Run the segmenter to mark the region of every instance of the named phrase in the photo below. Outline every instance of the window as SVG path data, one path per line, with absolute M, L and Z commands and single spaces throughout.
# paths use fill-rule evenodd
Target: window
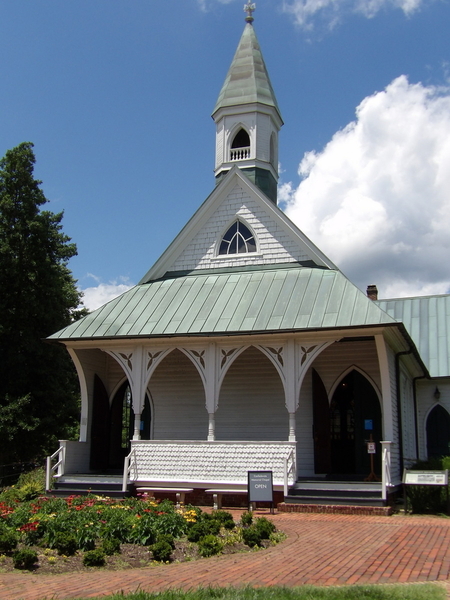
M 248 228 L 241 221 L 237 220 L 230 227 L 223 237 L 220 245 L 218 255 L 243 254 L 254 252 L 256 252 L 256 244 L 254 236 Z
M 244 160 L 250 158 L 250 141 L 249 134 L 245 130 L 241 128 L 237 133 L 233 139 L 231 146 L 230 153 L 230 160 L 233 161 Z

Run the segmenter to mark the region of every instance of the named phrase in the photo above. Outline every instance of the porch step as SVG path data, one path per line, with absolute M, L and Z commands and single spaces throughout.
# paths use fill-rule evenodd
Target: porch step
M 289 504 L 343 505 L 348 506 L 384 506 L 385 503 L 382 498 L 381 484 L 377 482 L 331 481 L 313 479 L 297 481 L 289 490 L 288 494 L 285 498 L 285 502 Z
M 52 495 L 63 497 L 67 497 L 73 495 L 86 495 L 90 494 L 120 498 L 131 496 L 129 489 L 125 492 L 122 491 L 122 476 L 90 474 L 68 474 L 54 479 L 54 487 L 51 491 Z

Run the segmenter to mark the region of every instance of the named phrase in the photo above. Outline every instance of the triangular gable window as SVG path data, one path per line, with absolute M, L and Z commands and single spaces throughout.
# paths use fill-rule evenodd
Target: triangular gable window
M 256 252 L 256 242 L 254 236 L 251 232 L 248 227 L 244 225 L 241 221 L 237 220 L 232 224 L 223 237 L 220 245 L 218 255 L 243 254 L 254 252 Z

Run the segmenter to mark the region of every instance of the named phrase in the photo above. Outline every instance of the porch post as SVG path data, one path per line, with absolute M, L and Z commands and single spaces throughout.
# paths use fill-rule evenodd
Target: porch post
M 141 423 L 141 413 L 135 413 L 134 420 L 134 427 L 133 440 L 140 440 L 141 438 L 141 431 L 140 427 Z
M 291 442 L 296 442 L 296 412 L 298 405 L 297 401 L 296 370 L 295 342 L 294 339 L 289 339 L 286 345 L 286 359 L 285 382 L 285 388 L 286 400 L 285 402 L 289 417 L 289 427 L 288 440 Z
M 289 436 L 288 441 L 293 442 L 297 441 L 296 440 L 296 418 L 295 412 L 290 412 L 289 415 Z
M 215 414 L 213 413 L 208 413 L 209 420 L 208 429 L 208 441 L 215 441 Z
M 207 441 L 215 441 L 215 413 L 217 409 L 217 399 L 216 397 L 217 383 L 216 350 L 216 344 L 212 341 L 208 346 L 206 353 L 205 384 L 206 406 L 208 414 L 208 430 Z

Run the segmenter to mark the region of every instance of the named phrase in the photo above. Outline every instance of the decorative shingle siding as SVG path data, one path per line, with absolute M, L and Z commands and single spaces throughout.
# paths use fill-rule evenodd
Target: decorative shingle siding
M 267 442 L 259 444 L 254 442 L 181 442 L 132 441 L 132 447 L 136 456 L 136 470 L 132 470 L 132 479 L 136 482 L 184 483 L 207 487 L 219 484 L 246 485 L 249 470 L 269 470 L 273 472 L 273 484 L 280 486 L 284 481 L 284 462 L 294 446 L 291 442 Z
M 240 186 L 236 186 L 205 226 L 196 236 L 168 271 L 178 271 L 230 267 L 239 267 L 251 265 L 261 265 L 277 263 L 285 263 L 310 260 L 310 258 L 279 224 L 275 223 L 268 215 Z M 254 254 L 236 255 L 228 257 L 216 256 L 216 248 L 223 235 L 235 219 L 241 217 L 253 231 L 258 241 L 259 247 L 258 252 Z

